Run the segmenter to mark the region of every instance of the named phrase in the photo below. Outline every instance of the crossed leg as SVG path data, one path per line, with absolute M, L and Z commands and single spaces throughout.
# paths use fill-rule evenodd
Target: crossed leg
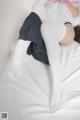
M 61 78 L 61 74 L 60 59 L 60 50 L 59 41 L 62 40 L 63 36 L 64 37 L 65 30 L 65 26 L 62 24 L 56 24 L 50 21 L 46 21 L 42 24 L 41 29 L 41 33 L 45 42 L 46 47 L 49 60 L 50 64 L 50 66 L 52 77 L 53 88 L 52 92 L 51 105 L 52 111 L 55 111 L 60 107 L 61 103 L 61 82 L 60 84 Z

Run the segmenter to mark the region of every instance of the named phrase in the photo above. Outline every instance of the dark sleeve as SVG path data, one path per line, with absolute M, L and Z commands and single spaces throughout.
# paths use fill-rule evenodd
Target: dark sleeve
M 75 36 L 74 40 L 79 43 L 80 43 L 80 25 L 78 25 L 74 27 L 75 35 Z
M 32 23 L 33 23 L 34 19 L 34 13 L 30 13 L 30 14 L 25 20 L 21 28 L 20 27 L 19 35 L 19 39 L 27 40 L 28 35 L 29 31 L 30 28 Z

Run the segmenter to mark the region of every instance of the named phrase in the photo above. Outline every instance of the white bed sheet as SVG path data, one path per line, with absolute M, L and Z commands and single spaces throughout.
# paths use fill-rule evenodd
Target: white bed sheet
M 2 103 L 3 105 L 4 106 L 0 108 L 0 111 L 7 111 L 9 115 L 9 120 L 14 120 L 12 119 L 19 120 L 80 120 L 80 45 L 75 42 L 73 42 L 70 46 L 61 48 L 61 54 L 60 59 L 61 57 L 61 63 L 63 71 L 63 76 L 62 85 L 63 89 L 62 96 L 62 104 L 59 110 L 54 113 L 50 108 L 51 93 L 52 87 L 52 82 L 51 73 L 49 67 L 40 62 L 36 60 L 31 56 L 26 55 L 26 44 L 21 39 L 17 44 L 17 45 L 10 59 L 2 76 L 2 81 L 0 81 L 2 89 L 3 89 L 3 93 L 0 104 L 0 107 Z M 4 102 L 3 100 L 4 98 Z

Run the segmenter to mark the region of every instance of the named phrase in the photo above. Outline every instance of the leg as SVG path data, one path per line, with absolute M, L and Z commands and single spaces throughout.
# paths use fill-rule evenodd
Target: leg
M 50 64 L 50 65 L 52 76 L 53 87 L 52 94 L 51 104 L 52 110 L 54 106 L 54 111 L 60 107 L 61 103 L 61 82 L 60 84 L 61 79 L 61 75 L 60 60 L 60 56 L 59 58 L 60 53 L 59 40 L 62 40 L 63 37 L 65 32 L 65 28 L 64 25 L 58 24 L 56 24 L 52 22 L 47 22 L 47 21 L 43 23 L 41 27 L 41 32 L 44 39 L 47 50 L 49 60 Z

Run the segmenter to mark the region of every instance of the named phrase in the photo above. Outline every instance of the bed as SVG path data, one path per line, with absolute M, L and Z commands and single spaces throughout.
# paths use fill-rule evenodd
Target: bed
M 0 112 L 8 112 L 8 119 L 11 120 L 59 120 L 80 120 L 80 45 L 76 42 L 75 41 L 70 45 L 67 47 L 61 47 L 60 50 L 60 58 L 63 72 L 62 85 L 62 104 L 59 109 L 55 112 L 53 112 L 50 105 L 51 95 L 52 85 L 52 81 L 51 72 L 49 66 L 42 63 L 34 59 L 33 57 L 26 54 L 26 47 L 28 46 L 28 42 L 21 40 L 19 40 L 16 44 L 12 50 L 11 54 L 3 71 L 0 78 Z M 77 18 L 75 21 L 79 20 L 80 18 Z

